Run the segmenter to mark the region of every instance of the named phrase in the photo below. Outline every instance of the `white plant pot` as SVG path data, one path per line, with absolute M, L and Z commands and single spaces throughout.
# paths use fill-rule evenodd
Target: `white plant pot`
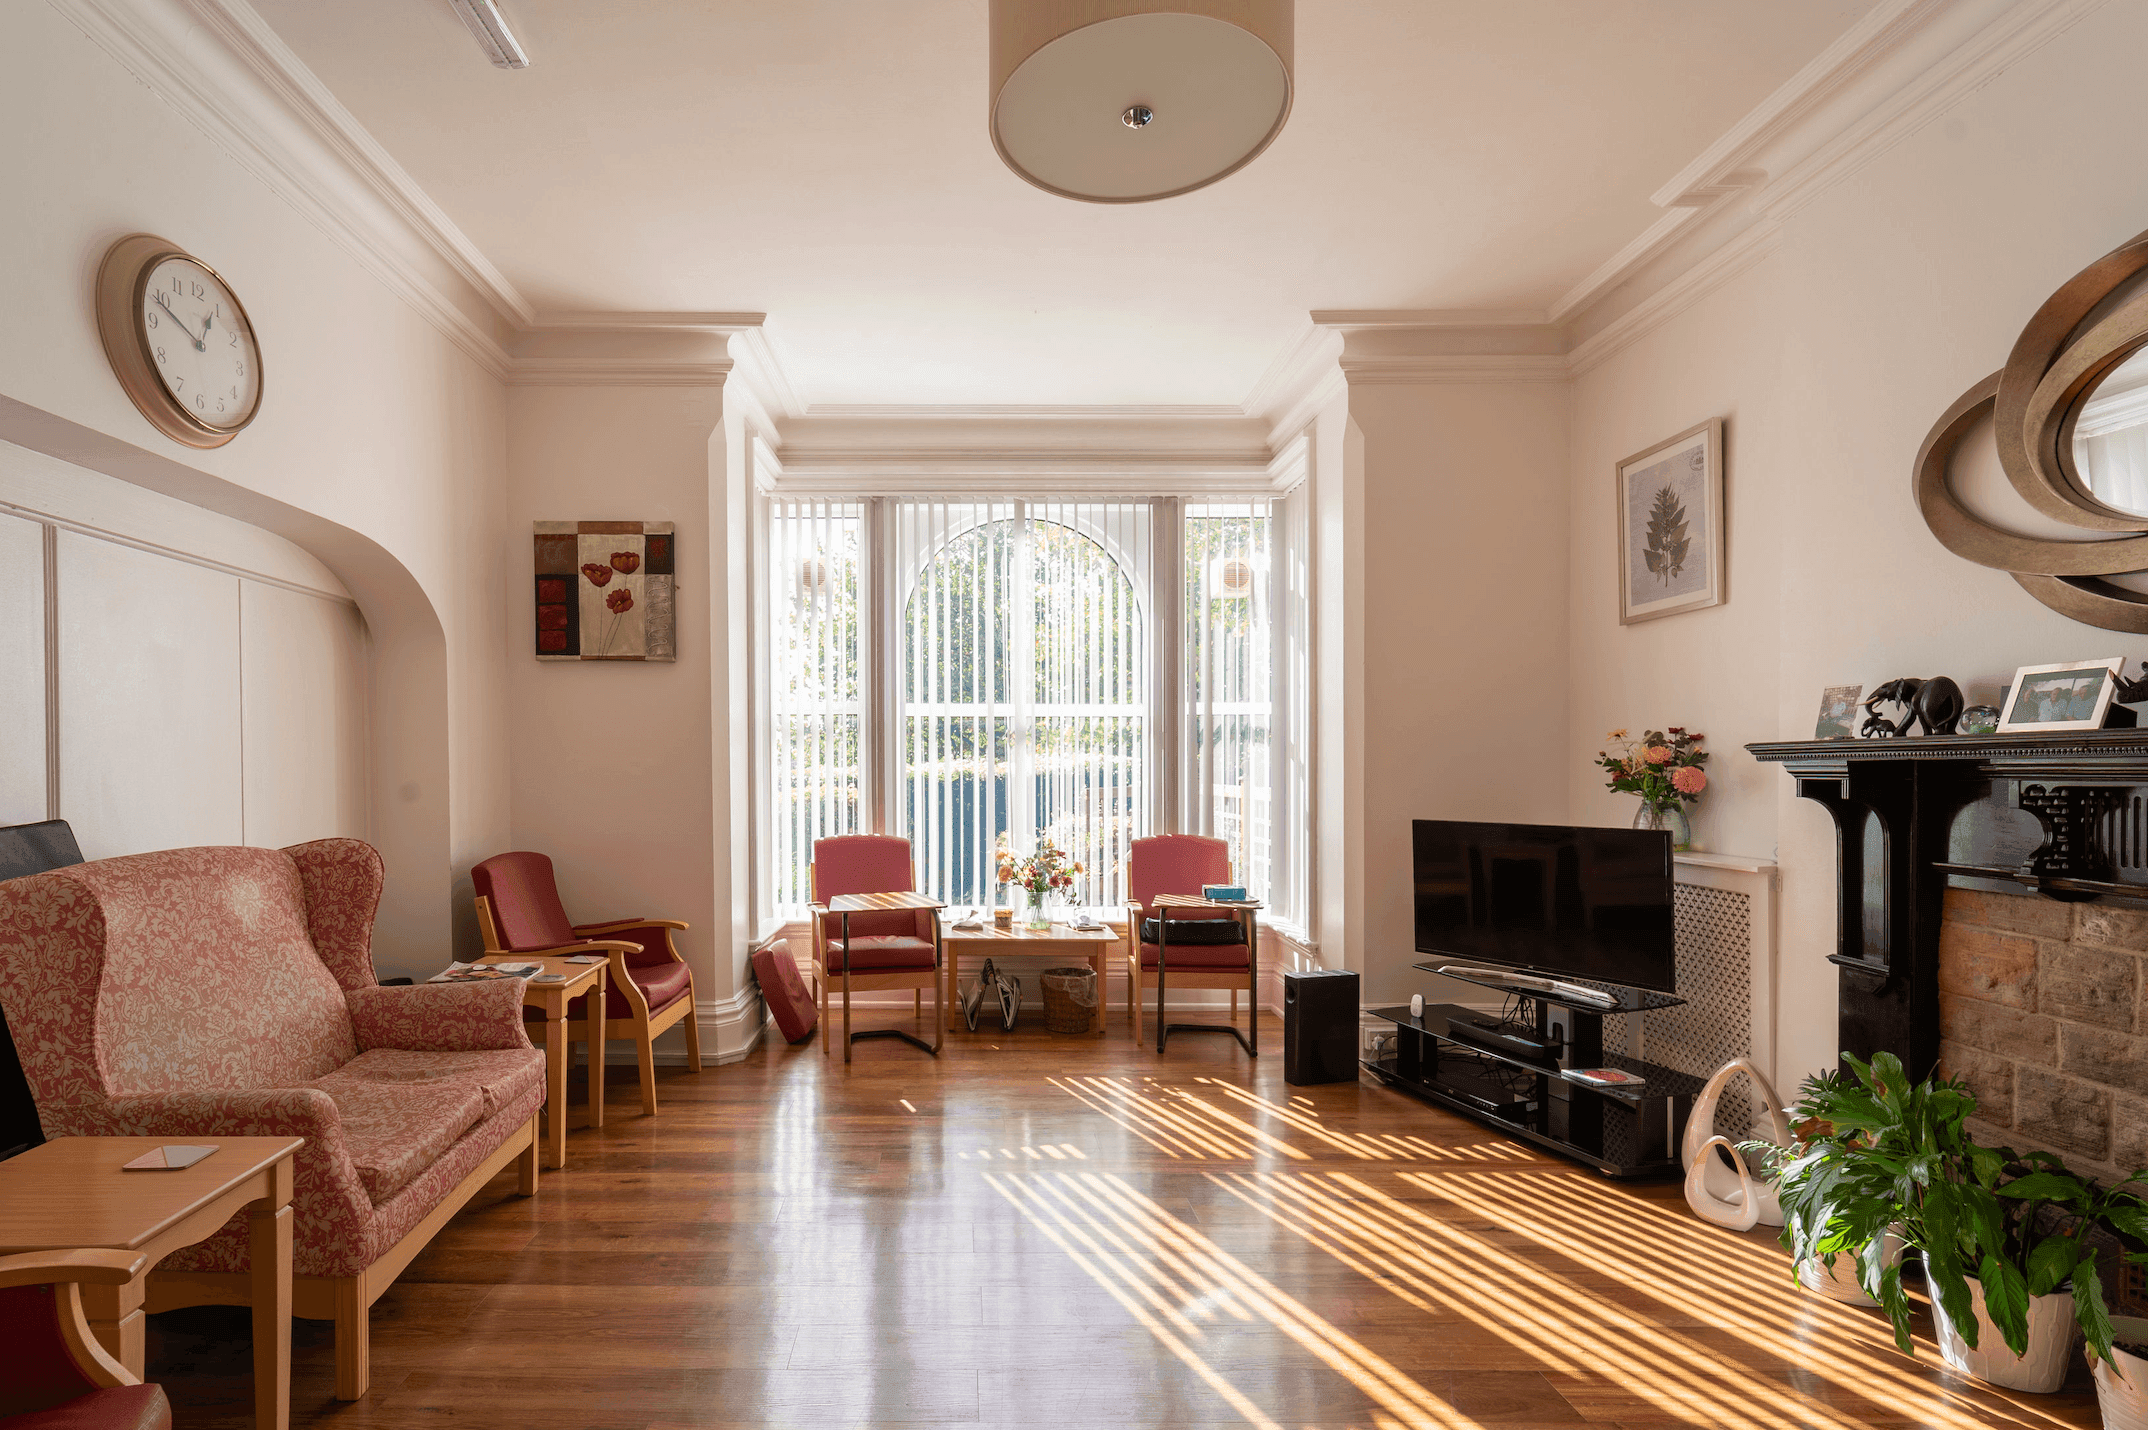
M 1798 1264 L 1798 1278 L 1801 1285 L 1825 1298 L 1849 1305 L 1866 1308 L 1876 1308 L 1880 1303 L 1865 1292 L 1858 1278 L 1857 1253 L 1843 1252 L 1836 1255 L 1831 1265 L 1821 1258 L 1810 1258 Z M 1883 1237 L 1885 1264 L 1899 1265 L 1904 1255 L 1905 1247 L 1901 1237 L 1889 1231 Z
M 1996 1386 L 2036 1393 L 2055 1393 L 2065 1380 L 2078 1330 L 2070 1290 L 2030 1298 L 2027 1317 L 2027 1354 L 2016 1357 L 1986 1313 L 1983 1290 L 1976 1280 L 1967 1283 L 1978 1330 L 1978 1346 L 1972 1350 L 1961 1338 L 1936 1294 L 1931 1299 L 1935 1336 L 1945 1362 L 1954 1369 Z
M 2119 1367 L 2118 1373 L 2099 1358 L 2092 1366 L 2104 1430 L 2148 1430 L 2148 1360 L 2113 1346 L 2113 1356 Z M 2148 1320 L 2130 1317 L 2112 1317 L 2115 1339 L 2148 1346 Z

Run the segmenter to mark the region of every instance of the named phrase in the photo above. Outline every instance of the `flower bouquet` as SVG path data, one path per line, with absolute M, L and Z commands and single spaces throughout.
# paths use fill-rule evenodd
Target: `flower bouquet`
M 1605 738 L 1612 749 L 1599 752 L 1595 762 L 1609 775 L 1606 787 L 1615 792 L 1637 794 L 1644 803 L 1633 824 L 1636 829 L 1670 829 L 1676 848 L 1685 849 L 1691 846 L 1691 831 L 1681 805 L 1696 801 L 1709 782 L 1702 767 L 1710 756 L 1701 746 L 1706 736 L 1676 726 L 1665 730 L 1646 730 L 1639 739 L 1631 739 L 1624 728 L 1609 732 Z
M 1002 832 L 997 842 L 997 878 L 1000 885 L 1010 885 L 1023 889 L 1027 893 L 1025 927 L 1034 930 L 1050 929 L 1051 921 L 1044 908 L 1045 897 L 1053 891 L 1071 889 L 1075 876 L 1084 873 L 1082 864 L 1073 860 L 1047 836 L 1039 836 L 1035 852 L 1025 858 L 1017 859 Z

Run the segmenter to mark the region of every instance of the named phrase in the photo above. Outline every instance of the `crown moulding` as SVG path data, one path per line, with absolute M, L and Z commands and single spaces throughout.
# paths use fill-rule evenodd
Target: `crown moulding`
M 2108 2 L 2104 0 L 1885 0 L 1651 195 L 1667 212 L 1543 310 L 1322 310 L 1286 341 L 1238 411 L 1267 421 L 1273 440 L 1283 440 L 1335 391 L 1337 337 L 1348 382 L 1558 381 L 1547 358 L 1563 354 L 1566 377 L 1586 371 L 1773 249 L 1773 230 L 1783 219 Z M 59 13 L 313 223 L 487 373 L 516 385 L 567 382 L 571 367 L 556 357 L 526 354 L 530 336 L 580 332 L 651 338 L 695 330 L 730 337 L 731 380 L 775 423 L 819 412 L 797 399 L 759 314 L 722 312 L 540 313 L 243 0 L 48 0 Z M 590 382 L 706 383 L 711 375 L 658 349 L 637 355 L 638 370 L 619 351 L 586 368 Z M 1412 330 L 1446 335 L 1417 342 L 1418 356 L 1349 355 L 1352 335 Z M 1765 220 L 1740 232 L 1710 221 L 1736 206 Z M 1455 361 L 1457 340 L 1475 344 L 1476 366 Z M 1613 296 L 1630 305 L 1603 322 L 1598 311 Z

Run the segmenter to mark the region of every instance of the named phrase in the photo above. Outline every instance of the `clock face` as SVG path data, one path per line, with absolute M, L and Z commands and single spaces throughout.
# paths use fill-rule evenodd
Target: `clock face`
M 253 333 L 237 301 L 215 273 L 186 257 L 168 256 L 155 263 L 145 276 L 137 319 L 151 369 L 170 400 L 192 420 L 218 432 L 234 432 L 252 417 L 260 395 L 260 366 Z

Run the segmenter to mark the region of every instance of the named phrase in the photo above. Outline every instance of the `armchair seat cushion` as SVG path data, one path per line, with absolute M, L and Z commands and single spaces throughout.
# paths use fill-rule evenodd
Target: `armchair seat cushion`
M 1168 970 L 1202 971 L 1245 970 L 1249 967 L 1248 950 L 1243 942 L 1233 945 L 1182 945 L 1174 942 L 1170 947 Z M 1141 966 L 1144 972 L 1154 971 L 1158 967 L 1159 947 L 1153 943 L 1143 943 L 1141 947 Z
M 161 1385 L 139 1384 L 130 1386 L 96 1389 L 50 1408 L 5 1418 L 6 1430 L 169 1430 L 173 1423 L 169 1403 Z
M 935 949 L 932 941 L 911 935 L 853 936 L 849 968 L 854 972 L 876 972 L 931 971 L 934 967 Z M 839 974 L 844 966 L 844 943 L 839 939 L 829 939 L 825 945 L 825 967 L 830 974 Z
M 661 1011 L 689 990 L 691 979 L 690 969 L 682 962 L 667 960 L 662 963 L 628 966 L 627 974 L 641 990 L 652 1015 Z M 608 978 L 606 989 L 606 1020 L 633 1018 L 633 1010 L 625 995 Z M 570 1002 L 565 1015 L 571 1022 L 586 1019 L 587 994 Z M 526 1007 L 523 1015 L 526 1022 L 542 1022 L 544 1015 L 540 1008 Z

